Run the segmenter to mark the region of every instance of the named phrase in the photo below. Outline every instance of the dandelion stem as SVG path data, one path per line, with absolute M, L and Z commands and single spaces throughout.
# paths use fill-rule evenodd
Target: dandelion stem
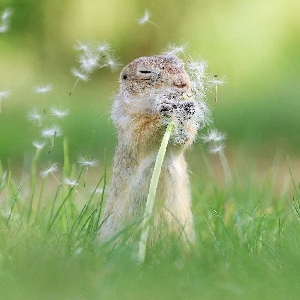
M 160 29 L 160 27 L 150 20 L 148 22 L 150 23 L 159 29 Z
M 86 170 L 84 180 L 83 187 L 87 186 L 86 185 L 86 181 L 89 168 L 89 166 L 86 166 Z
M 226 185 L 228 185 L 230 183 L 231 179 L 231 173 L 229 165 L 224 152 L 223 150 L 222 150 L 218 152 L 221 163 L 223 169 L 225 180 Z
M 73 91 L 74 91 L 74 90 L 78 83 L 80 78 L 78 76 L 77 79 L 73 87 L 69 93 L 69 96 L 71 96 Z
M 144 262 L 145 258 L 146 251 L 146 247 L 149 233 L 149 222 L 152 214 L 154 203 L 158 182 L 160 176 L 162 165 L 168 144 L 174 125 L 173 123 L 169 123 L 161 143 L 160 148 L 156 160 L 151 180 L 145 208 L 142 225 L 142 229 L 141 236 L 139 243 L 138 261 L 140 264 Z
M 63 169 L 64 178 L 66 178 L 70 176 L 70 164 L 69 151 L 68 142 L 67 138 L 64 138 L 63 143 L 64 160 L 64 164 Z
M 37 164 L 41 151 L 41 150 L 37 148 L 36 151 L 35 157 L 33 158 L 31 168 L 30 187 L 30 204 L 28 214 L 27 226 L 28 224 L 29 226 L 30 218 L 33 208 L 33 203 L 35 191 L 37 176 Z

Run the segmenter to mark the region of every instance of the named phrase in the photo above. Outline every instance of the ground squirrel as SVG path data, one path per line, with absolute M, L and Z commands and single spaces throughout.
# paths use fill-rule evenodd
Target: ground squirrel
M 193 218 L 191 211 L 191 201 L 187 166 L 184 156 L 185 149 L 194 141 L 198 127 L 198 113 L 199 107 L 193 97 L 190 79 L 184 67 L 184 63 L 177 56 L 169 55 L 156 55 L 158 56 L 142 57 L 136 59 L 124 68 L 120 75 L 120 90 L 114 101 L 112 112 L 112 120 L 117 129 L 118 135 L 118 142 L 114 160 L 113 171 L 104 208 L 101 227 L 99 233 L 100 241 L 107 241 L 130 224 L 142 219 L 152 174 L 160 144 L 168 123 L 172 121 L 175 125 L 163 164 L 156 195 L 153 218 L 150 228 L 150 243 L 154 242 L 171 233 L 175 233 L 179 239 L 191 242 L 195 241 Z

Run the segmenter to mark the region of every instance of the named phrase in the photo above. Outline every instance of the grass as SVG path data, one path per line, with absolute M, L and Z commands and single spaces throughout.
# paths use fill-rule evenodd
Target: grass
M 198 242 L 189 253 L 182 253 L 175 243 L 169 242 L 168 249 L 163 245 L 157 245 L 147 252 L 145 263 L 140 266 L 133 258 L 132 249 L 124 244 L 117 247 L 111 247 L 113 243 L 103 246 L 98 243 L 96 235 L 98 229 L 103 193 L 99 193 L 99 188 L 105 188 L 105 174 L 98 178 L 98 186 L 91 192 L 82 183 L 90 180 L 92 175 L 85 174 L 84 166 L 77 170 L 77 182 L 82 185 L 70 187 L 65 184 L 58 184 L 49 177 L 41 180 L 35 171 L 28 178 L 18 182 L 10 171 L 0 170 L 0 196 L 1 200 L 0 233 L 0 291 L 2 299 L 242 299 L 295 299 L 300 291 L 298 276 L 300 261 L 299 247 L 300 243 L 300 192 L 295 181 L 295 194 L 293 199 L 286 194 L 275 195 L 273 191 L 274 185 L 272 176 L 267 177 L 264 181 L 255 180 L 255 170 L 245 174 L 244 170 L 234 170 L 231 184 L 221 187 L 212 179 L 208 181 L 200 180 L 193 188 L 193 209 L 198 237 Z M 71 173 L 76 174 L 74 165 Z
M 107 175 L 100 167 L 94 171 L 72 164 L 85 147 L 90 154 L 102 157 L 105 149 L 112 149 L 116 139 L 115 132 L 108 120 L 111 100 L 117 89 L 117 77 L 99 73 L 89 84 L 89 89 L 81 83 L 71 96 L 67 96 L 75 80 L 68 71 L 74 63 L 74 50 L 69 43 L 83 37 L 101 36 L 97 29 L 105 30 L 120 47 L 116 51 L 123 54 L 124 61 L 161 50 L 166 41 L 164 35 L 170 29 L 174 34 L 171 38 L 189 40 L 192 51 L 199 51 L 216 64 L 211 70 L 227 74 L 230 88 L 222 89 L 219 104 L 213 104 L 216 126 L 229 134 L 230 149 L 236 148 L 242 139 L 251 148 L 243 159 L 252 151 L 259 156 L 272 157 L 276 147 L 291 149 L 298 155 L 299 145 L 297 64 L 299 43 L 294 38 L 296 19 L 288 14 L 290 30 L 272 36 L 267 22 L 286 23 L 284 18 L 278 18 L 282 10 L 277 8 L 277 19 L 261 18 L 258 26 L 249 26 L 254 20 L 250 10 L 240 5 L 228 9 L 235 15 L 243 18 L 233 18 L 226 9 L 223 14 L 216 14 L 215 6 L 202 6 L 206 18 L 199 18 L 193 6 L 176 9 L 159 23 L 160 29 L 148 40 L 148 33 L 140 35 L 140 27 L 126 26 L 127 30 L 111 30 L 111 22 L 95 26 L 89 13 L 81 34 L 72 22 L 68 30 L 57 30 L 59 22 L 71 19 L 57 16 L 58 11 L 74 15 L 74 9 L 57 9 L 45 3 L 47 8 L 14 5 L 12 29 L 3 37 L 3 72 L 1 90 L 12 87 L 11 99 L 3 99 L 1 114 L 0 162 L 0 299 L 172 299 L 298 299 L 300 292 L 299 276 L 300 258 L 299 250 L 300 192 L 298 183 L 291 172 L 291 180 L 294 184 L 294 197 L 284 192 L 275 192 L 274 173 L 262 180 L 257 178 L 257 170 L 240 167 L 231 170 L 231 182 L 223 186 L 219 181 L 224 173 L 214 174 L 208 159 L 193 166 L 210 175 L 204 176 L 192 175 L 193 212 L 195 219 L 198 242 L 189 253 L 183 253 L 173 241 L 165 241 L 170 246 L 158 245 L 146 252 L 145 264 L 139 265 L 133 258 L 132 248 L 123 244 L 112 248 L 114 240 L 101 247 L 96 236 L 99 226 L 104 193 Z M 29 127 L 26 113 L 32 104 L 42 112 L 47 102 L 47 114 L 41 113 L 45 120 L 43 127 L 50 121 L 48 104 L 67 106 L 72 112 L 67 120 L 55 120 L 63 127 L 64 137 L 68 137 L 69 144 L 59 136 L 49 156 L 46 151 L 29 160 L 33 149 L 29 142 L 39 136 L 42 128 Z M 41 103 L 41 97 L 34 95 L 32 87 L 50 79 L 55 79 L 53 92 Z M 50 175 L 44 179 L 39 176 L 41 169 L 57 160 L 61 168 L 55 175 L 60 184 Z M 135 24 L 136 12 L 133 8 L 130 14 L 108 18 L 95 18 L 116 22 L 115 17 L 123 23 Z M 266 41 L 257 48 L 249 47 L 249 37 Z M 158 20 L 162 11 L 161 4 L 152 6 L 154 20 Z M 237 44 L 235 29 L 238 24 L 243 38 Z M 68 176 L 80 185 L 69 186 L 63 181 Z M 234 61 L 227 56 L 230 48 L 234 49 Z M 105 14 L 120 10 L 103 8 Z M 120 235 L 128 236 L 131 228 L 127 228 Z M 194 34 L 194 26 L 205 31 Z M 174 31 L 174 24 L 181 29 L 179 34 Z M 218 22 L 211 22 L 211 16 L 217 16 Z M 268 48 L 277 50 L 270 57 Z M 241 20 L 247 20 L 245 28 L 241 27 Z M 107 151 L 108 166 L 112 155 Z M 196 26 L 195 17 L 202 22 Z M 241 63 L 241 72 L 235 67 Z M 128 35 L 141 38 L 128 39 Z M 225 44 L 227 49 L 218 46 Z M 242 51 L 244 46 L 249 53 Z

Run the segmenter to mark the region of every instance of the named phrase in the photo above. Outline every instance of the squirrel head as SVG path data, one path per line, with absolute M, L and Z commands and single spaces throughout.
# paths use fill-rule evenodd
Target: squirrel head
M 126 99 L 139 97 L 146 98 L 155 96 L 167 92 L 165 91 L 174 92 L 183 95 L 191 94 L 191 85 L 189 77 L 184 67 L 184 63 L 177 56 L 171 55 L 155 55 L 157 56 L 141 57 L 136 59 L 125 67 L 122 69 L 120 76 L 120 94 Z

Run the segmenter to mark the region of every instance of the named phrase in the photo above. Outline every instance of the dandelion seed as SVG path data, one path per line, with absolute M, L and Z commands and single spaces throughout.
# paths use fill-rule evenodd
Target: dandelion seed
M 71 71 L 74 76 L 83 81 L 87 81 L 89 80 L 89 76 L 86 74 L 82 72 L 81 72 L 75 68 L 72 68 Z
M 186 52 L 187 44 L 179 45 L 171 44 L 167 47 L 166 51 L 163 52 L 163 54 L 168 56 L 173 55 L 184 54 Z
M 224 85 L 226 83 L 224 75 L 222 78 L 218 78 L 217 79 L 218 75 L 214 75 L 212 79 L 211 78 L 210 82 L 215 88 L 215 101 L 216 103 L 218 99 L 217 97 L 218 89 L 217 91 L 218 85 Z
M 76 45 L 73 47 L 77 50 L 85 52 L 90 52 L 91 50 L 90 45 L 81 43 L 82 42 L 78 41 L 78 45 Z
M 203 60 L 199 61 L 192 61 L 187 64 L 187 68 L 193 72 L 194 77 L 201 78 L 205 77 L 206 76 L 206 72 L 208 67 L 207 62 Z
M 4 98 L 8 98 L 10 96 L 10 92 L 8 91 L 0 91 L 0 114 L 2 111 L 2 101 Z
M 103 192 L 103 188 L 97 188 L 95 191 L 96 194 L 102 194 Z
M 8 31 L 9 27 L 8 25 L 4 23 L 5 24 L 0 25 L 0 33 L 3 33 Z
M 46 142 L 41 142 L 35 141 L 34 140 L 33 145 L 38 151 L 41 151 L 44 147 L 46 144 Z
M 83 248 L 81 247 L 77 248 L 74 252 L 74 256 L 78 256 L 83 252 Z
M 98 163 L 99 161 L 95 159 L 91 160 L 92 159 L 87 159 L 81 156 L 80 156 L 78 160 L 79 165 L 89 167 L 95 167 Z
M 57 108 L 53 107 L 51 109 L 51 115 L 52 115 L 58 118 L 62 118 L 66 117 L 69 113 L 69 109 L 63 110 L 58 110 Z
M 41 116 L 35 108 L 30 112 L 29 112 L 27 116 L 29 121 L 37 121 L 39 128 L 41 125 Z
M 50 153 L 54 146 L 54 143 L 55 137 L 61 136 L 62 135 L 62 131 L 60 127 L 56 125 L 51 126 L 53 127 L 46 128 L 43 130 L 42 131 L 41 136 L 45 138 L 50 138 L 51 140 L 51 146 L 48 151 L 48 153 Z
M 4 91 L 0 91 L 0 100 L 5 99 L 3 98 L 8 98 L 10 95 L 10 91 L 6 91 L 8 90 Z
M 1 18 L 0 33 L 3 33 L 8 31 L 9 29 L 9 24 L 10 20 L 9 19 L 12 14 L 13 11 L 9 8 L 6 8 L 3 13 L 2 12 Z
M 207 64 L 204 60 L 201 60 L 197 61 L 190 61 L 187 65 L 187 70 L 190 76 L 191 80 L 192 89 L 195 95 L 200 98 L 204 99 L 211 85 L 206 81 L 208 81 L 207 68 Z
M 209 153 L 213 154 L 217 154 L 223 152 L 223 151 L 225 147 L 226 146 L 222 143 L 218 143 L 212 146 L 208 149 Z
M 98 53 L 89 52 L 85 52 L 84 54 L 79 57 L 80 69 L 84 72 L 88 74 L 92 73 L 98 66 L 99 68 L 99 61 L 100 57 Z
M 60 127 L 56 125 L 51 126 L 53 127 L 46 128 L 42 130 L 42 137 L 47 138 L 57 137 L 62 135 L 62 131 Z
M 39 94 L 43 94 L 44 95 L 52 91 L 53 87 L 52 84 L 50 84 L 48 85 L 42 86 L 38 86 L 34 87 L 35 93 Z
M 111 45 L 109 43 L 105 42 L 101 43 L 99 43 L 95 48 L 98 53 L 103 54 L 104 54 L 110 51 L 111 49 Z
M 12 14 L 13 11 L 9 8 L 6 8 L 3 13 L 1 17 L 2 22 L 3 21 L 7 21 Z
M 119 61 L 119 58 L 116 58 L 112 56 L 109 56 L 107 59 L 107 60 L 105 64 L 101 66 L 101 68 L 107 66 L 113 71 L 117 70 L 116 69 L 122 65 Z
M 211 117 L 211 112 L 209 108 L 206 104 L 206 103 L 202 101 L 198 101 L 198 111 L 197 111 L 199 123 L 200 123 L 200 128 L 204 128 L 206 125 L 210 124 L 212 120 Z
M 76 80 L 74 85 L 70 92 L 69 91 L 69 95 L 70 97 L 73 92 L 79 81 L 80 80 L 84 81 L 88 81 L 89 80 L 89 76 L 88 75 L 83 73 L 84 72 L 81 72 L 75 68 L 72 68 L 71 71 L 74 76 L 77 77 L 77 80 Z
M 218 75 L 214 75 L 209 82 L 213 85 L 224 85 L 226 83 L 225 76 L 224 76 L 220 78 L 218 78 Z
M 94 159 L 93 160 L 84 158 L 85 157 L 80 156 L 78 160 L 78 162 L 82 167 L 86 167 L 85 178 L 84 177 L 84 182 L 83 186 L 85 187 L 86 183 L 86 179 L 89 168 L 90 167 L 94 167 L 98 164 L 98 160 Z
M 150 12 L 146 9 L 143 16 L 142 17 L 138 19 L 138 24 L 142 25 L 148 22 L 150 18 Z
M 49 176 L 50 174 L 53 175 L 53 173 L 57 172 L 58 170 L 58 165 L 57 163 L 53 163 L 49 168 L 45 170 L 40 173 L 42 178 L 45 178 Z
M 143 25 L 148 22 L 155 26 L 155 27 L 159 28 L 159 26 L 158 26 L 153 22 L 150 20 L 150 16 L 151 16 L 150 12 L 146 9 L 143 16 L 137 20 L 137 21 L 139 25 Z
M 214 144 L 208 149 L 209 153 L 214 154 L 218 154 L 223 170 L 225 179 L 226 186 L 227 185 L 230 183 L 231 179 L 231 173 L 229 165 L 224 152 L 225 145 L 221 142 L 218 142 Z
M 75 180 L 73 179 L 74 180 L 67 178 L 65 178 L 64 181 L 65 184 L 69 186 L 74 187 L 79 185 L 76 179 Z
M 215 130 L 211 130 L 207 135 L 201 135 L 201 139 L 205 142 L 203 143 L 218 143 L 224 141 L 227 137 L 226 133 L 222 133 L 217 130 L 213 129 Z

